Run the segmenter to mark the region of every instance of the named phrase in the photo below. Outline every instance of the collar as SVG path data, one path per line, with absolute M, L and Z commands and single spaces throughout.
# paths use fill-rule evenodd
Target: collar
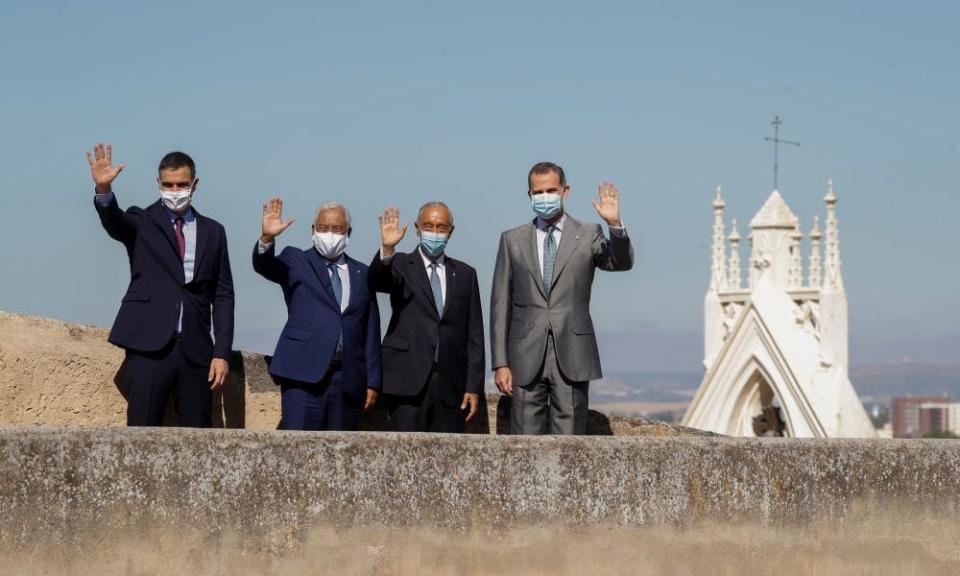
M 181 215 L 176 214 L 170 210 L 165 206 L 163 206 L 163 210 L 165 211 L 171 222 L 175 222 L 178 216 L 183 218 L 185 224 L 192 223 L 196 218 L 195 214 L 191 206 L 187 211 Z
M 342 253 L 339 257 L 334 263 L 339 269 L 347 269 L 347 262 L 345 253 Z M 328 266 L 331 262 L 330 260 L 322 256 L 314 246 L 314 250 L 320 258 L 324 266 Z
M 425 267 L 429 269 L 430 265 L 435 262 L 439 267 L 443 267 L 445 264 L 445 253 L 441 253 L 441 254 L 434 258 L 431 257 L 426 254 L 421 247 L 418 247 L 417 250 L 421 257 L 423 261 Z
M 567 219 L 567 214 L 564 212 L 561 217 L 552 224 L 558 231 L 562 233 L 566 219 Z M 537 229 L 546 232 L 548 227 L 552 225 L 548 223 L 541 217 L 537 216 L 535 223 Z

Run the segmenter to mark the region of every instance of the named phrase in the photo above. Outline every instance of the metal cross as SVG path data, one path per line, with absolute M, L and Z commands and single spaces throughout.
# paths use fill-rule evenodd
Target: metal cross
M 800 147 L 800 142 L 791 141 L 779 139 L 779 128 L 782 123 L 778 115 L 771 123 L 774 128 L 774 138 L 765 137 L 765 141 L 772 142 L 774 143 L 774 190 L 778 190 L 779 153 L 779 144 L 786 144 Z

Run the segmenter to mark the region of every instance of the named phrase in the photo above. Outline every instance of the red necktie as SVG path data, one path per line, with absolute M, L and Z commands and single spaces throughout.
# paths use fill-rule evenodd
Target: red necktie
M 177 217 L 175 221 L 176 229 L 176 234 L 179 250 L 179 256 L 182 262 L 185 256 L 185 247 L 186 243 L 185 238 L 183 231 L 184 220 L 183 217 Z

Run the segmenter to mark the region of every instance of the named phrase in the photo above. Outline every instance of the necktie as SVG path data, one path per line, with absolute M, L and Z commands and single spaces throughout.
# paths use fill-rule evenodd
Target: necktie
M 430 282 L 433 293 L 435 304 L 438 314 L 442 316 L 443 308 L 443 302 L 441 282 L 437 270 L 438 266 L 436 262 L 430 263 Z
M 332 289 L 338 306 L 338 310 L 342 308 L 342 285 L 337 265 L 331 262 L 327 264 L 329 270 Z M 337 342 L 337 351 L 338 353 L 342 351 L 342 330 L 341 333 L 338 337 Z
M 549 226 L 543 244 L 543 278 L 545 295 L 549 298 L 552 285 L 554 268 L 557 252 L 557 245 L 553 234 L 555 226 Z
M 442 316 L 443 310 L 443 302 L 441 282 L 437 270 L 438 266 L 436 262 L 432 262 L 430 265 L 430 282 L 434 298 L 435 306 L 438 312 L 438 316 Z M 438 362 L 439 356 L 439 325 L 438 327 L 438 332 L 437 341 L 435 345 L 434 363 Z
M 184 220 L 182 216 L 178 216 L 175 220 L 176 233 L 177 243 L 178 241 L 179 255 L 182 262 L 185 257 L 185 250 L 186 244 L 185 237 L 183 232 Z

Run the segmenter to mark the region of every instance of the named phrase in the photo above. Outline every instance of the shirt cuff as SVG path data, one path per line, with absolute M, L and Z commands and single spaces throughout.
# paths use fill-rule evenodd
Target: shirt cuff
M 269 243 L 264 243 L 258 239 L 258 244 L 257 248 L 258 254 L 262 255 L 268 251 L 274 244 L 273 242 Z
M 95 193 L 95 200 L 100 207 L 106 207 L 110 205 L 114 198 L 114 194 L 112 190 L 106 193 L 102 194 Z
M 387 264 L 391 261 L 396 252 L 390 256 L 384 257 L 383 251 L 383 247 L 381 246 L 379 253 L 380 259 L 382 263 Z
M 621 219 L 621 226 L 613 226 L 608 224 L 608 229 L 611 235 L 614 235 L 622 238 L 627 236 L 625 224 Z

